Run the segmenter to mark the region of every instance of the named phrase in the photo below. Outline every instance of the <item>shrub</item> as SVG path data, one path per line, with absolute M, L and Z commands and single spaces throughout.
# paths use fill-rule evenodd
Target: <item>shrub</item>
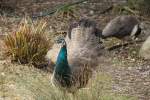
M 41 21 L 42 22 L 36 23 L 37 24 L 30 22 L 32 21 L 27 21 L 27 19 L 24 19 L 19 25 L 19 30 L 13 33 L 7 35 L 5 39 L 4 40 L 5 48 L 5 52 L 6 56 L 10 56 L 11 60 L 17 62 L 21 63 L 22 64 L 32 63 L 33 65 L 37 66 L 45 64 L 45 56 L 50 46 L 50 42 L 48 38 L 46 36 L 46 23 Z
M 114 11 L 115 13 L 118 12 L 122 14 L 122 13 L 125 14 L 131 14 L 138 15 L 146 17 L 146 16 L 150 16 L 150 11 L 149 13 L 150 5 L 150 0 L 128 0 L 125 5 L 118 5 L 113 8 L 115 8 Z
M 149 0 L 128 0 L 128 5 L 131 9 L 135 9 L 139 11 L 141 13 L 139 14 L 144 14 L 145 15 L 150 14 L 149 12 L 150 2 Z

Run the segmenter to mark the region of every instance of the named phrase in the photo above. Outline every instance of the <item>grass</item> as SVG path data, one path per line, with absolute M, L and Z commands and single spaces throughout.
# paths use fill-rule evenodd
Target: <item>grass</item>
M 19 25 L 19 29 L 17 30 L 16 28 L 16 32 L 9 34 L 8 34 L 4 40 L 5 47 L 4 50 L 6 51 L 5 54 L 7 56 L 11 57 L 11 60 L 17 62 L 19 62 L 21 64 L 31 63 L 36 66 L 39 66 L 45 63 L 45 56 L 50 47 L 50 42 L 48 38 L 46 36 L 46 22 L 41 21 L 38 23 L 32 23 L 32 21 L 31 20 L 23 19 Z
M 7 62 L 7 63 L 2 64 L 1 62 L 0 65 L 0 90 L 1 88 L 0 94 L 0 98 L 4 98 L 8 100 L 10 99 L 13 100 L 71 100 L 71 95 L 69 94 L 63 95 L 63 93 L 51 85 L 50 80 L 50 74 L 42 71 L 31 66 L 29 67 L 30 66 L 15 65 Z M 77 92 L 75 96 L 77 99 L 78 100 L 136 100 L 136 98 L 114 93 L 112 90 L 112 78 L 106 74 L 102 72 L 97 72 L 95 76 L 90 80 L 88 85 L 86 89 L 81 89 Z
M 150 14 L 149 11 L 150 5 L 150 1 L 148 0 L 128 0 L 126 4 L 124 5 L 119 5 L 115 6 L 113 10 L 114 10 L 114 13 L 122 14 L 126 14 L 124 15 L 128 14 L 132 14 L 136 16 L 141 16 L 139 17 L 144 16 L 146 18 L 147 17 L 148 18 Z

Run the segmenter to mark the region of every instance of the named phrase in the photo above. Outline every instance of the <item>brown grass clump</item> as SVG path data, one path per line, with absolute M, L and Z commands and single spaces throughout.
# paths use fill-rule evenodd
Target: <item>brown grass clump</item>
M 45 64 L 45 56 L 50 46 L 50 44 L 48 38 L 46 36 L 46 23 L 41 21 L 41 22 L 35 24 L 30 21 L 28 21 L 25 19 L 19 26 L 19 30 L 13 33 L 7 35 L 5 39 L 4 38 L 5 50 L 5 54 L 10 57 L 12 61 L 19 62 L 21 64 L 25 64 L 30 63 L 36 66 L 37 66 Z

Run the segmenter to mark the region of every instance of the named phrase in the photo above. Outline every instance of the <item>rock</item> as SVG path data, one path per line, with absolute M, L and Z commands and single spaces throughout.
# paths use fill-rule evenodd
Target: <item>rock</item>
M 150 59 L 150 35 L 143 44 L 141 48 L 139 53 L 141 57 L 144 57 L 146 59 Z
M 137 19 L 133 16 L 127 15 L 122 15 L 124 16 L 119 16 L 110 21 L 103 30 L 102 35 L 103 38 L 114 37 L 121 39 L 127 36 L 130 36 L 132 31 L 136 24 L 137 25 L 139 23 Z M 136 35 L 136 32 L 135 33 Z

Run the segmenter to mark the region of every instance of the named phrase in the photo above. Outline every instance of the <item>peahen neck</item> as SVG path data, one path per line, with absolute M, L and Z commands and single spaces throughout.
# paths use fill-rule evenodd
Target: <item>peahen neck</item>
M 54 76 L 57 81 L 59 82 L 62 87 L 70 87 L 71 85 L 71 70 L 68 64 L 67 53 L 67 49 L 65 44 L 62 48 L 61 46 L 61 49 L 58 55 L 55 68 L 55 72 Z
M 57 59 L 56 64 L 55 68 L 56 66 L 55 71 L 55 73 L 62 75 L 70 74 L 71 73 L 70 68 L 68 64 L 67 53 L 67 49 L 65 44 L 64 46 L 62 46 L 59 53 Z

